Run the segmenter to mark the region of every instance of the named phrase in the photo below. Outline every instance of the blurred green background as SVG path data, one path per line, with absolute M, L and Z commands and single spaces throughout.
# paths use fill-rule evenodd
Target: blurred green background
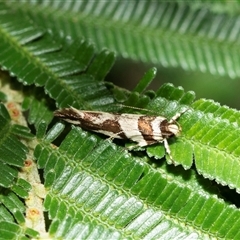
M 162 84 L 168 82 L 172 83 L 176 86 L 181 86 L 187 91 L 194 91 L 196 95 L 196 99 L 202 98 L 211 99 L 218 102 L 222 105 L 226 105 L 232 108 L 240 109 L 240 79 L 232 79 L 226 76 L 215 76 L 210 74 L 198 72 L 189 71 L 189 72 L 183 70 L 179 68 L 166 68 L 162 67 L 158 69 L 156 77 L 149 87 L 149 89 L 155 90 L 159 88 Z M 143 76 L 146 71 L 155 66 L 153 65 L 149 65 L 120 58 L 122 59 L 117 60 L 109 74 L 106 80 L 110 81 L 119 86 L 127 89 L 132 90 L 138 82 Z

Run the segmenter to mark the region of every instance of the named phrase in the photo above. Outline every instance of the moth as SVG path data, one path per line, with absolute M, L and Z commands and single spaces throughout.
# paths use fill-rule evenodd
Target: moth
M 137 114 L 121 114 L 105 112 L 93 111 L 89 111 L 79 110 L 73 107 L 69 107 L 71 108 L 66 108 L 55 111 L 54 115 L 68 122 L 81 127 L 81 128 L 103 134 L 108 136 L 112 138 L 124 139 L 128 139 L 132 141 L 137 143 L 137 146 L 142 147 L 148 146 L 157 143 L 164 143 L 165 150 L 171 159 L 171 154 L 169 146 L 167 139 L 171 137 L 177 136 L 181 133 L 181 129 L 180 125 L 176 121 L 186 110 L 178 113 L 174 116 L 168 121 L 165 117 L 159 116 L 152 116 Z

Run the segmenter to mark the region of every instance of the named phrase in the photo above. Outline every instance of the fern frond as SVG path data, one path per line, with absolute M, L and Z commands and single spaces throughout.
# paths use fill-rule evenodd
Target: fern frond
M 221 118 L 222 120 L 225 119 L 229 121 L 234 124 L 238 124 L 236 125 L 240 126 L 240 112 L 227 106 L 222 106 L 218 103 L 213 101 L 214 100 L 203 99 L 199 99 L 193 103 L 193 108 L 196 110 L 198 110 L 205 113 L 205 114 L 210 113 L 217 117 Z
M 22 223 L 23 224 L 25 220 L 24 216 L 25 208 L 24 204 L 22 202 L 13 192 L 9 191 L 1 191 L 0 197 L 1 196 L 0 200 L 1 202 L 7 210 L 8 211 L 13 215 L 15 219 L 18 223 Z M 1 220 L 3 220 L 2 218 Z
M 113 236 L 117 239 L 128 238 L 137 238 L 156 239 L 164 236 L 168 238 L 211 238 L 211 236 L 236 239 L 240 233 L 237 222 L 231 222 L 229 218 L 239 218 L 240 212 L 233 206 L 228 205 L 218 198 L 214 189 L 205 188 L 210 185 L 206 180 L 200 185 L 193 171 L 184 171 L 179 168 L 180 173 L 176 179 L 172 177 L 176 173 L 171 173 L 169 167 L 164 166 L 155 168 L 144 162 L 132 157 L 124 151 L 116 151 L 116 146 L 108 141 L 100 141 L 75 126 L 63 141 L 59 148 L 52 148 L 43 138 L 35 150 L 35 156 L 38 161 L 39 167 L 44 169 L 45 186 L 49 189 L 45 202 L 45 207 L 49 212 L 49 216 L 52 221 L 49 232 L 56 237 L 68 238 L 70 236 L 76 238 L 86 238 L 92 236 L 102 236 L 109 238 Z
M 22 105 L 22 109 L 25 111 L 29 111 L 27 115 L 27 120 L 29 124 L 34 124 L 34 125 L 36 129 L 38 128 L 40 123 L 44 121 L 48 126 L 52 120 L 53 116 L 53 112 L 46 106 L 49 101 L 47 103 L 46 99 L 46 95 L 43 92 L 41 88 L 41 90 L 37 88 L 31 88 L 31 89 L 24 92 L 26 96 L 23 101 Z
M 0 167 L 1 171 L 0 178 L 0 185 L 6 188 L 10 187 L 16 179 L 18 172 L 15 167 L 24 167 L 24 160 L 26 159 L 26 155 L 28 150 L 24 144 L 18 140 L 16 136 L 29 137 L 29 130 L 25 127 L 18 125 L 11 125 L 11 120 L 9 115 L 6 109 L 3 104 L 0 104 L 0 135 L 2 136 L 0 142 Z
M 13 12 L 2 2 L 0 2 L 3 11 L 0 12 L 0 17 L 3 21 L 2 28 L 2 34 L 0 34 L 0 40 L 3 44 L 0 45 L 0 63 L 3 69 L 10 71 L 12 75 L 16 75 L 20 81 L 26 84 L 34 84 L 38 86 L 44 86 L 45 90 L 50 96 L 56 100 L 59 106 L 64 106 L 73 105 L 79 108 L 100 108 L 115 101 L 103 82 L 98 80 L 102 80 L 113 64 L 114 58 L 114 54 L 107 51 L 103 51 L 94 57 L 91 45 L 87 44 L 83 41 L 77 45 L 72 44 L 64 47 L 68 47 L 71 51 L 75 50 L 79 54 L 84 53 L 82 57 L 77 57 L 75 61 L 72 56 L 65 51 L 61 50 L 61 46 L 51 40 L 50 36 L 46 34 L 44 37 L 42 31 L 20 13 Z M 21 24 L 17 24 L 18 19 L 21 19 Z
M 98 2 L 72 1 L 64 4 L 57 1 L 44 1 L 40 2 L 34 1 L 22 1 L 18 3 L 14 2 L 7 4 L 11 7 L 22 11 L 29 14 L 34 21 L 45 29 L 49 29 L 56 34 L 60 32 L 70 36 L 74 39 L 81 37 L 92 40 L 98 47 L 98 49 L 107 48 L 125 57 L 161 65 L 168 67 L 181 67 L 186 70 L 197 70 L 217 75 L 227 75 L 233 78 L 240 77 L 240 72 L 238 67 L 239 57 L 239 49 L 238 12 L 233 7 L 231 13 L 224 11 L 224 5 L 218 5 L 219 11 L 213 11 L 215 6 L 203 3 L 197 5 L 191 2 L 185 3 L 176 2 L 148 1 L 102 1 Z M 228 3 L 227 5 L 233 4 L 239 6 L 237 3 Z
M 5 221 L 0 221 L 0 235 L 2 239 L 28 239 L 28 237 L 35 238 L 39 237 L 38 236 L 38 233 L 35 231 L 31 229 L 22 227 L 14 223 L 9 222 Z
M 229 2 L 224 0 L 217 1 L 205 0 L 200 0 L 195 2 L 191 2 L 190 7 L 194 9 L 199 9 L 206 8 L 210 10 L 211 12 L 216 13 L 226 13 L 230 15 L 234 15 L 238 14 L 239 10 L 240 10 L 240 6 L 238 1 L 233 1 Z M 180 4 L 184 4 L 186 3 L 180 0 L 175 0 Z M 230 3 L 232 4 L 229 4 Z
M 186 93 L 180 88 L 174 88 L 172 85 L 168 84 L 162 86 L 157 93 L 157 96 L 149 102 L 146 108 L 161 112 L 162 116 L 173 116 L 175 112 L 179 112 L 182 106 L 188 106 L 189 110 L 180 117 L 179 122 L 182 128 L 182 136 L 175 140 L 175 144 L 171 144 L 171 151 L 175 164 L 179 164 L 183 165 L 185 169 L 189 169 L 193 163 L 192 156 L 194 156 L 194 160 L 198 172 L 209 179 L 214 179 L 223 185 L 227 185 L 240 191 L 240 182 L 238 176 L 240 149 L 240 131 L 239 126 L 235 122 L 239 113 L 238 111 L 219 106 L 219 104 L 204 99 L 191 103 L 194 97 L 194 95 L 190 92 Z M 163 157 L 162 146 L 152 146 L 147 149 L 149 155 L 159 158 Z M 181 102 L 185 103 L 184 105 L 180 104 Z

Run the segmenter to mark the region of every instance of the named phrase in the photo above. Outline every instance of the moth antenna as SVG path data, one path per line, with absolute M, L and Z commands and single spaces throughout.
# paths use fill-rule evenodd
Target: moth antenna
M 112 141 L 114 138 L 117 138 L 115 137 L 125 132 L 121 131 L 117 133 L 115 133 L 111 136 L 106 139 L 108 139 Z
M 170 119 L 169 123 L 176 123 L 178 125 L 177 121 L 176 120 L 183 114 L 190 109 L 188 108 L 184 108 L 182 111 L 178 112 Z
M 142 111 L 144 110 L 145 111 L 153 113 L 153 114 L 157 114 L 158 113 L 151 110 L 143 108 L 142 108 L 131 106 L 126 105 L 122 104 L 116 104 L 117 106 L 122 107 L 126 107 L 132 109 L 134 109 Z

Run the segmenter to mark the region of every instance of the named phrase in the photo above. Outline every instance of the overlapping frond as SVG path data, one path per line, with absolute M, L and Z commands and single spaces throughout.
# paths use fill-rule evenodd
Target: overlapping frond
M 48 125 L 51 121 L 53 117 L 53 113 L 46 104 L 50 102 L 46 102 L 46 96 L 43 92 L 36 88 L 31 88 L 30 92 L 29 90 L 25 92 L 26 96 L 22 104 L 22 108 L 24 111 L 28 111 L 27 118 L 28 123 L 30 124 L 34 124 L 34 125 L 36 129 L 38 128 L 40 123 L 44 122 Z
M 16 194 L 11 191 L 1 189 L 0 200 L 0 233 L 1 239 L 27 239 L 27 235 L 29 237 L 37 237 L 38 233 L 32 229 L 28 228 L 24 226 L 25 220 L 25 207 L 23 203 L 18 197 Z M 25 185 L 26 188 L 26 184 L 22 184 Z
M 214 100 L 203 99 L 199 99 L 193 103 L 193 106 L 195 110 L 198 110 L 205 113 L 205 114 L 210 113 L 217 117 L 222 119 L 223 120 L 225 119 L 229 121 L 234 124 L 238 124 L 236 125 L 240 126 L 240 112 L 235 109 L 230 108 L 227 106 L 222 106 L 218 103 L 213 101 Z
M 30 21 L 20 13 L 13 12 L 1 2 L 1 8 L 5 10 L 0 12 L 0 38 L 1 43 L 0 48 L 0 63 L 3 69 L 10 71 L 12 75 L 16 75 L 20 81 L 26 84 L 34 84 L 38 86 L 44 86 L 45 90 L 50 96 L 56 100 L 59 106 L 67 106 L 70 104 L 80 108 L 100 108 L 115 101 L 103 82 L 101 81 L 109 70 L 113 63 L 115 55 L 105 50 L 94 57 L 93 46 L 83 41 L 76 43 L 66 42 L 62 49 L 60 44 L 53 41 L 46 33 L 43 37 L 43 31 L 37 27 Z M 70 53 L 75 51 L 75 59 Z M 70 49 L 68 54 L 66 48 Z
M 45 187 L 50 187 L 45 202 L 45 207 L 49 212 L 49 216 L 52 221 L 49 232 L 56 237 L 69 238 L 89 238 L 94 236 L 117 239 L 128 238 L 144 238 L 148 239 L 165 238 L 193 239 L 208 238 L 212 235 L 219 237 L 237 239 L 240 234 L 237 222 L 233 222 L 229 219 L 239 219 L 240 211 L 233 206 L 228 206 L 216 196 L 217 191 L 209 188 L 209 183 L 205 181 L 200 184 L 193 171 L 183 172 L 174 179 L 176 168 L 172 168 L 173 174 L 165 165 L 154 168 L 148 164 L 132 157 L 124 151 L 116 151 L 116 146 L 108 141 L 99 141 L 91 135 L 74 127 L 58 148 L 53 148 L 43 139 L 34 151 L 39 167 L 44 169 Z
M 32 19 L 44 28 L 49 29 L 56 34 L 60 32 L 75 38 L 80 36 L 93 41 L 97 45 L 99 49 L 106 47 L 111 50 L 115 51 L 120 55 L 130 58 L 158 64 L 165 66 L 181 67 L 186 70 L 198 70 L 204 72 L 209 72 L 216 75 L 227 75 L 233 78 L 240 77 L 239 62 L 240 50 L 238 41 L 240 34 L 238 25 L 239 21 L 238 9 L 239 3 L 227 3 L 228 6 L 232 4 L 237 7 L 231 7 L 231 11 L 223 4 L 213 4 L 205 3 L 198 4 L 190 2 L 186 3 L 178 1 L 104 1 L 79 1 L 61 2 L 57 1 L 43 1 L 39 2 L 35 1 L 22 1 L 17 4 L 14 0 L 9 6 L 19 9 L 25 13 L 29 13 Z
M 172 116 L 182 108 L 182 106 L 188 106 L 189 110 L 184 113 L 179 120 L 182 128 L 182 133 L 180 137 L 174 141 L 177 143 L 171 145 L 171 149 L 175 164 L 182 164 L 187 170 L 193 165 L 193 158 L 196 165 L 197 171 L 207 178 L 214 179 L 221 184 L 230 186 L 232 188 L 236 188 L 239 193 L 240 189 L 240 182 L 238 176 L 238 170 L 240 166 L 239 157 L 240 159 L 240 131 L 238 123 L 237 125 L 239 112 L 235 110 L 222 106 L 212 101 L 201 99 L 191 104 L 194 96 L 190 92 L 186 93 L 180 88 L 175 88 L 171 85 L 168 84 L 161 87 L 157 93 L 157 96 L 149 102 L 147 108 L 160 112 L 165 116 Z M 161 149 L 158 151 L 159 146 L 147 148 L 149 155 L 161 158 L 163 154 Z
M 26 180 L 19 178 L 18 173 L 20 168 L 24 166 L 24 162 L 26 159 L 28 148 L 17 138 L 28 139 L 33 137 L 28 128 L 18 125 L 11 124 L 11 120 L 9 115 L 6 109 L 3 104 L 0 104 L 0 134 L 1 138 L 0 143 L 0 184 L 1 188 L 0 199 L 0 235 L 2 239 L 15 239 L 17 235 L 17 237 L 23 237 L 27 235 L 34 237 L 36 237 L 38 233 L 32 230 L 22 226 L 17 225 L 16 223 L 23 225 L 25 221 L 25 207 L 22 201 L 19 197 L 24 198 L 24 199 L 28 197 L 29 190 L 31 189 L 31 185 Z
M 10 117 L 6 109 L 3 104 L 0 104 L 0 133 L 1 137 L 0 144 L 0 167 L 1 171 L 0 178 L 0 185 L 6 188 L 12 186 L 17 177 L 18 171 L 15 167 L 24 167 L 24 160 L 26 159 L 26 155 L 28 150 L 27 147 L 16 137 L 19 136 L 25 138 L 31 138 L 32 136 L 27 128 L 19 125 L 12 125 Z

